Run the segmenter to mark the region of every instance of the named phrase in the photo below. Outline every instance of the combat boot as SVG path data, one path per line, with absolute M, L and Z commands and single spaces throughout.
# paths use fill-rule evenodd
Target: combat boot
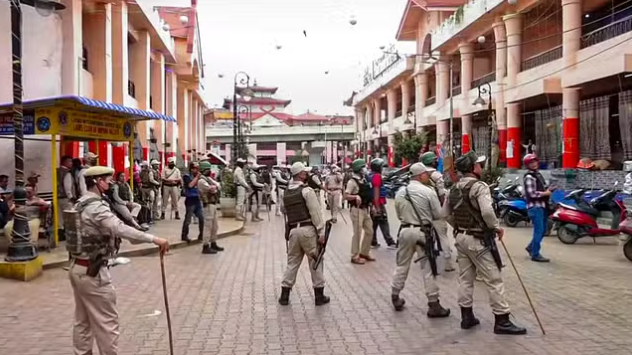
M 162 212 L 160 218 L 161 220 L 165 220 L 165 212 Z
M 278 301 L 280 305 L 284 305 L 284 306 L 289 304 L 289 300 L 291 288 L 287 287 L 282 287 L 282 290 L 281 295 Z
M 448 317 L 450 314 L 450 309 L 446 309 L 442 307 L 439 301 L 434 301 L 436 302 L 429 302 L 428 305 L 427 317 L 430 318 L 441 318 Z
M 330 301 L 330 297 L 324 295 L 324 287 L 320 287 L 318 288 L 314 288 L 315 300 L 315 305 L 318 306 L 328 304 Z
M 176 220 L 180 220 L 180 217 L 179 212 L 175 212 L 175 218 Z
M 394 294 L 393 293 L 391 297 L 392 299 L 392 303 L 396 311 L 401 311 L 404 309 L 405 301 L 404 299 L 399 297 L 399 295 Z
M 212 249 L 210 245 L 209 244 L 205 244 L 203 245 L 202 254 L 217 254 L 217 250 Z
M 475 326 L 480 324 L 480 322 L 474 315 L 472 307 L 461 307 L 461 328 L 464 329 L 469 329 Z
M 224 248 L 219 246 L 218 246 L 216 242 L 212 242 L 210 248 L 216 251 L 221 252 L 219 251 L 224 251 Z
M 495 316 L 494 332 L 495 334 L 518 335 L 523 335 L 527 333 L 527 330 L 523 327 L 518 326 L 511 322 L 509 318 L 509 313 Z

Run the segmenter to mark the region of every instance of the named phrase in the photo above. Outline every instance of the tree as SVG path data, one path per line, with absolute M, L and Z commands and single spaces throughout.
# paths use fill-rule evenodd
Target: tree
M 404 137 L 398 133 L 395 137 L 394 152 L 396 161 L 400 161 L 401 159 L 405 159 L 409 162 L 414 162 L 418 161 L 421 152 L 427 141 L 427 135 L 424 133 L 420 133 L 408 137 Z

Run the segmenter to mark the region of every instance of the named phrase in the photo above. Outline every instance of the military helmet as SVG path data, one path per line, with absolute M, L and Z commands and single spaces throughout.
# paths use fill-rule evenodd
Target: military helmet
M 475 164 L 481 163 L 486 160 L 486 156 L 477 156 L 476 152 L 471 151 L 461 156 L 456 160 L 455 165 L 456 170 L 463 173 L 468 173 L 472 172 Z
M 357 173 L 361 171 L 361 169 L 365 167 L 366 165 L 366 163 L 364 159 L 357 159 L 353 161 L 351 165 L 352 170 Z
M 203 172 L 203 171 L 208 170 L 212 169 L 210 168 L 212 167 L 210 162 L 207 161 L 203 161 L 199 163 L 199 170 Z
M 435 153 L 430 151 L 423 154 L 422 155 L 419 161 L 425 165 L 431 165 L 436 163 L 437 159 L 437 157 Z
M 372 160 L 370 164 L 370 167 L 372 171 L 380 172 L 385 164 L 385 163 L 384 159 L 378 158 L 376 158 Z

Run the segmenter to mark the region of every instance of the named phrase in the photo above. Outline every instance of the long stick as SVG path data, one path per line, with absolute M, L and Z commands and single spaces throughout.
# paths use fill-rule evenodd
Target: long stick
M 525 285 L 523 282 L 521 277 L 505 244 L 501 239 L 501 243 L 510 262 L 517 276 L 518 280 L 522 287 L 531 308 L 537 321 L 543 335 L 546 335 L 543 325 L 536 311 L 532 301 Z
M 174 355 L 173 339 L 171 321 L 169 304 L 168 300 L 168 296 L 166 282 L 166 277 L 164 261 L 164 254 L 160 251 L 160 258 L 161 270 L 162 282 L 163 292 L 167 321 L 169 341 L 170 355 Z

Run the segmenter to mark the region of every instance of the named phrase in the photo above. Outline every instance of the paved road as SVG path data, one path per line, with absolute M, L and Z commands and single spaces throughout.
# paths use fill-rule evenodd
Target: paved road
M 393 311 L 390 302 L 390 284 L 395 252 L 384 248 L 375 251 L 377 262 L 361 266 L 349 264 L 350 227 L 340 221 L 334 228 L 334 235 L 325 266 L 328 285 L 326 291 L 332 298 L 330 305 L 314 308 L 309 272 L 303 265 L 289 307 L 280 307 L 276 301 L 285 264 L 285 248 L 282 235 L 282 219 L 278 217 L 271 223 L 248 224 L 246 233 L 220 241 L 228 249 L 220 255 L 201 255 L 198 246 L 177 250 L 167 257 L 168 278 L 177 354 L 432 354 L 436 355 L 459 354 L 610 354 L 630 354 L 632 347 L 632 264 L 624 259 L 615 239 L 600 240 L 596 246 L 590 240 L 573 246 L 562 245 L 555 238 L 547 239 L 543 251 L 554 260 L 551 264 L 535 264 L 528 260 L 523 249 L 528 239 L 529 229 L 512 229 L 506 237 L 509 248 L 528 286 L 548 332 L 546 336 L 541 336 L 514 274 L 507 268 L 505 272 L 509 299 L 517 320 L 528 327 L 530 335 L 520 337 L 498 336 L 492 333 L 493 320 L 483 285 L 477 285 L 475 310 L 483 323 L 476 330 L 466 331 L 460 330 L 456 297 L 455 273 L 439 277 L 442 293 L 442 303 L 452 309 L 453 315 L 447 319 L 429 320 L 425 317 L 426 305 L 419 273 L 411 272 L 408 284 L 402 295 L 407 299 L 407 310 L 399 313 Z M 29 284 L 0 280 L 0 354 L 45 355 L 71 355 L 72 296 L 66 273 L 62 270 L 50 270 L 43 277 Z M 135 257 L 131 264 L 112 269 L 121 317 L 121 355 L 168 354 L 165 316 L 154 312 L 163 310 L 158 257 Z

